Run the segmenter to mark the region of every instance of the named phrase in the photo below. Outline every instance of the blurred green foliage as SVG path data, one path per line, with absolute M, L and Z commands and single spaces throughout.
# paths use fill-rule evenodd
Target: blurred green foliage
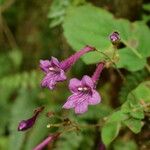
M 103 142 L 108 149 L 119 150 L 135 150 L 139 149 L 147 142 L 147 137 L 144 144 L 142 145 L 134 134 L 142 134 L 145 138 L 147 131 L 148 122 L 146 118 L 149 117 L 150 87 L 148 65 L 150 53 L 149 46 L 149 39 L 150 33 L 149 24 L 150 12 L 149 5 L 143 1 L 143 8 L 140 19 L 133 22 L 122 18 L 118 19 L 109 12 L 108 5 L 104 8 L 100 7 L 98 1 L 89 4 L 90 0 L 48 0 L 43 2 L 42 0 L 26 0 L 22 1 L 16 0 L 0 0 L 0 94 L 0 150 L 31 150 L 48 135 L 57 131 L 63 131 L 65 127 L 55 128 L 46 128 L 47 124 L 59 123 L 63 120 L 54 117 L 48 118 L 45 115 L 48 111 L 57 113 L 55 114 L 62 118 L 68 118 L 72 121 L 84 126 L 88 125 L 99 124 L 101 127 L 87 128 L 82 128 L 77 131 L 67 132 L 59 137 L 53 144 L 53 149 L 58 150 L 95 150 L 100 149 L 99 145 Z M 70 94 L 67 86 L 68 82 L 60 83 L 54 91 L 40 88 L 40 82 L 43 76 L 38 65 L 40 59 L 49 59 L 51 55 L 57 57 L 61 60 L 88 44 L 96 47 L 101 52 L 103 52 L 112 59 L 112 55 L 114 48 L 107 37 L 114 31 L 119 31 L 123 46 L 119 48 L 116 55 L 118 59 L 114 60 L 117 66 L 112 66 L 111 68 L 105 69 L 98 85 L 97 89 L 101 94 L 102 100 L 101 104 L 94 106 L 90 106 L 88 112 L 80 116 L 75 115 L 72 110 L 63 110 L 62 105 Z M 91 75 L 95 67 L 93 64 L 101 60 L 106 60 L 105 56 L 98 52 L 93 52 L 81 58 L 68 74 L 69 79 L 76 76 L 78 78 L 85 74 Z M 35 125 L 26 132 L 17 132 L 17 126 L 20 121 L 31 117 L 35 108 L 41 106 L 46 106 L 45 110 L 40 115 Z M 126 81 L 122 81 L 119 75 L 114 70 L 121 68 Z M 150 147 L 147 143 L 146 148 Z
M 88 4 L 89 5 L 79 6 L 81 7 L 70 8 L 69 12 L 68 12 L 64 22 L 64 33 L 68 41 L 73 47 L 76 51 L 82 47 L 87 43 L 94 46 L 99 50 L 104 52 L 106 51 L 110 51 L 112 50 L 110 41 L 108 39 L 109 34 L 115 31 L 119 32 L 121 37 L 122 42 L 126 45 L 126 47 L 121 49 L 118 53 L 119 53 L 119 60 L 116 65 L 120 68 L 125 68 L 131 71 L 136 71 L 141 69 L 145 66 L 146 62 L 146 58 L 150 56 L 149 45 L 149 41 L 147 37 L 149 37 L 150 33 L 149 29 L 145 24 L 138 22 L 131 23 L 127 20 L 120 19 L 116 19 L 108 12 L 103 9 L 98 8 L 92 6 Z M 88 54 L 88 56 L 85 56 L 83 60 L 88 64 L 95 63 L 96 63 L 100 60 L 99 58 L 101 54 L 98 54 L 94 53 L 92 54 Z
M 72 6 L 76 6 L 79 5 L 84 4 L 86 0 L 67 0 L 59 1 L 61 0 L 56 0 L 52 2 L 48 15 L 48 18 L 51 19 L 50 26 L 50 27 L 54 27 L 61 24 L 62 23 L 63 23 L 65 16 L 67 12 L 67 9 Z

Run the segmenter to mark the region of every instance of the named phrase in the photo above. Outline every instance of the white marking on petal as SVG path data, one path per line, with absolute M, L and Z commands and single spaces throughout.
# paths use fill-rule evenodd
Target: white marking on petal
M 80 87 L 79 86 L 78 91 L 83 91 L 83 89 L 84 88 Z
M 89 89 L 86 87 L 84 87 L 83 90 L 86 91 Z
M 56 70 L 52 67 L 49 67 L 50 72 L 51 71 L 52 71 Z

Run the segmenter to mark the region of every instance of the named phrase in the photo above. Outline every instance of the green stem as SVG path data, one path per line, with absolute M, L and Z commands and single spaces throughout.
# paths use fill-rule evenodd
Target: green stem
M 117 67 L 113 60 L 103 52 L 100 51 L 96 49 L 96 51 L 102 54 L 108 59 L 109 59 L 112 64 L 114 65 L 117 71 L 121 78 L 125 81 L 126 80 L 124 76 Z

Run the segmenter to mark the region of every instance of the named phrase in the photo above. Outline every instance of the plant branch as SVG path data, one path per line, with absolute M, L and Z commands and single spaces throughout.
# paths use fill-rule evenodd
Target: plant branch
M 114 61 L 108 56 L 103 52 L 98 50 L 95 50 L 98 52 L 102 54 L 108 59 L 110 60 L 110 61 L 115 67 L 117 71 L 121 78 L 125 81 L 126 80 L 124 76 L 121 72 L 117 67 Z

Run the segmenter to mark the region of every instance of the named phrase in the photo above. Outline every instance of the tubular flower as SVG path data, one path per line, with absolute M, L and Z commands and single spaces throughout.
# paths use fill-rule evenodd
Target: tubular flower
M 66 80 L 67 76 L 66 78 L 65 72 L 71 68 L 72 66 L 81 56 L 90 51 L 95 50 L 95 48 L 93 47 L 87 46 L 85 47 L 79 51 L 77 52 L 76 53 L 65 60 L 60 62 L 55 57 L 51 57 L 51 60 L 40 60 L 40 67 L 43 71 L 45 74 L 45 76 L 41 83 L 42 88 L 43 87 L 46 87 L 50 89 L 50 90 L 54 89 L 55 86 L 57 82 L 61 82 L 65 80 Z
M 79 80 L 75 78 L 71 79 L 69 84 L 69 88 L 72 94 L 67 100 L 67 101 L 63 106 L 63 108 L 68 109 L 74 108 L 76 114 L 80 114 L 85 113 L 88 109 L 88 105 L 95 105 L 101 102 L 101 98 L 99 94 L 96 90 L 96 85 L 102 71 L 104 67 L 104 63 L 100 63 L 97 67 L 92 77 L 90 77 L 86 75 L 85 74 L 81 80 Z
M 32 150 L 41 150 L 48 145 L 48 144 L 53 142 L 60 134 L 61 133 L 58 133 L 54 135 L 50 135 L 45 139 L 38 145 Z
M 39 107 L 41 108 L 37 108 L 34 113 L 33 117 L 30 118 L 26 120 L 22 120 L 19 124 L 18 127 L 18 131 L 24 131 L 30 128 L 34 125 L 37 118 L 40 112 L 43 112 L 41 111 L 45 108 L 43 107 Z

